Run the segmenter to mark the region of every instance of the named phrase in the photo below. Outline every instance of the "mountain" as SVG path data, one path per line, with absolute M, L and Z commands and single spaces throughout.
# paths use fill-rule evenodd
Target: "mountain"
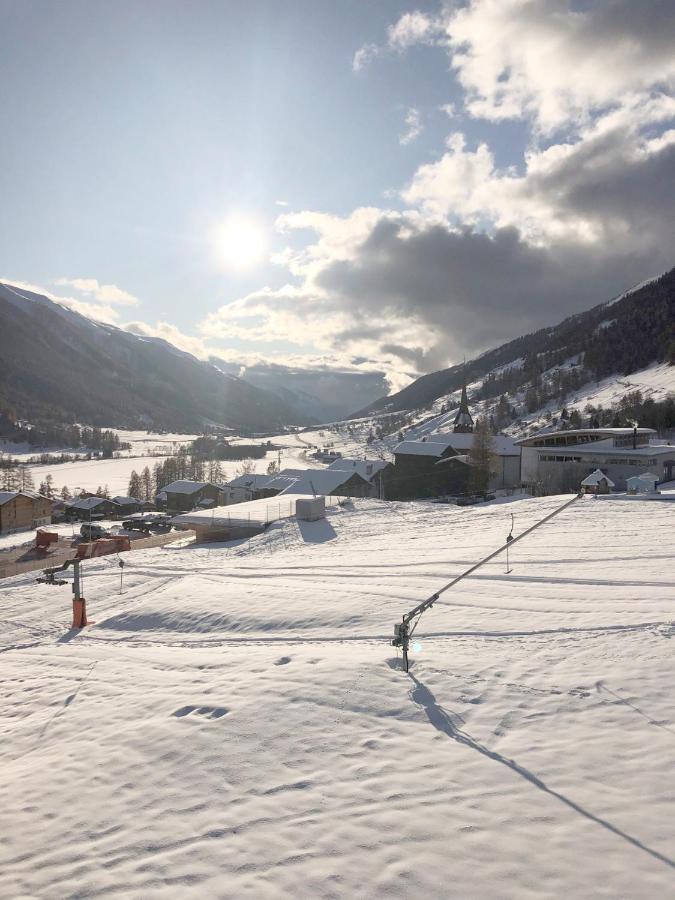
M 356 413 L 354 417 L 424 408 L 461 388 L 464 378 L 471 386 L 478 386 L 477 399 L 485 399 L 528 388 L 536 392 L 541 375 L 571 360 L 578 371 L 572 381 L 579 383 L 579 372 L 583 371 L 590 378 L 601 379 L 613 374 L 627 375 L 656 362 L 675 363 L 675 268 L 667 273 L 587 311 L 567 318 L 557 326 L 543 329 L 513 340 L 466 363 L 425 375 L 395 394 L 383 397 Z M 532 397 L 531 402 L 536 409 L 537 397 Z M 559 392 L 564 395 L 564 383 Z
M 95 322 L 34 292 L 0 283 L 0 413 L 7 412 L 18 418 L 45 423 L 81 422 L 91 425 L 126 427 L 148 427 L 197 432 L 210 423 L 245 431 L 271 431 L 290 424 L 311 424 L 314 419 L 272 394 L 172 346 L 162 339 L 135 335 L 108 324 Z
M 342 420 L 356 407 L 375 400 L 388 388 L 383 372 L 354 372 L 309 368 L 305 369 L 274 364 L 260 364 L 244 367 L 213 358 L 212 362 L 223 371 L 238 375 L 247 382 L 276 395 L 289 405 L 324 423 Z

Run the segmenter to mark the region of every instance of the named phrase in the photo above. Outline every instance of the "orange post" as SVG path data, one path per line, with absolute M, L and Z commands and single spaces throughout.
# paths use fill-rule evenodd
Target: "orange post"
M 73 619 L 72 628 L 82 628 L 88 624 L 86 613 L 86 601 L 83 597 L 79 599 L 73 599 Z

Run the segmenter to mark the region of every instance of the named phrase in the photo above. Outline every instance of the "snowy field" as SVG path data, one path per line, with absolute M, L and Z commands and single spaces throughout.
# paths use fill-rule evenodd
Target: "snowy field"
M 92 626 L 79 633 L 68 631 L 70 588 L 49 588 L 23 576 L 0 583 L 3 690 L 0 696 L 0 897 L 276 898 L 672 898 L 675 884 L 674 788 L 675 566 L 672 545 L 675 503 L 583 499 L 512 549 L 510 575 L 501 557 L 447 593 L 421 621 L 410 675 L 404 674 L 388 641 L 399 616 L 504 541 L 514 512 L 517 534 L 568 498 L 549 497 L 470 508 L 361 501 L 315 524 L 288 522 L 247 543 L 148 550 L 128 555 L 122 594 L 115 558 L 86 563 L 84 582 Z

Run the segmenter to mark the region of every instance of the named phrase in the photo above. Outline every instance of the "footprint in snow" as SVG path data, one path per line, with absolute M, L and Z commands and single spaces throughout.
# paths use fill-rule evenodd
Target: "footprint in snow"
M 173 716 L 181 718 L 194 714 L 210 719 L 218 719 L 226 715 L 229 711 L 227 708 L 206 706 L 197 707 L 193 706 L 184 706 L 174 712 Z

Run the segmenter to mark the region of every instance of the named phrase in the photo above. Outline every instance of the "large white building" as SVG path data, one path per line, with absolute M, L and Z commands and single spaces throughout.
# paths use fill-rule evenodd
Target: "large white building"
M 540 433 L 517 441 L 522 449 L 522 483 L 545 494 L 578 489 L 581 480 L 598 468 L 613 481 L 620 492 L 626 490 L 626 479 L 637 474 L 648 473 L 654 475 L 659 482 L 672 480 L 675 469 L 675 446 L 665 443 L 658 443 L 655 430 L 650 428 L 590 428 Z

